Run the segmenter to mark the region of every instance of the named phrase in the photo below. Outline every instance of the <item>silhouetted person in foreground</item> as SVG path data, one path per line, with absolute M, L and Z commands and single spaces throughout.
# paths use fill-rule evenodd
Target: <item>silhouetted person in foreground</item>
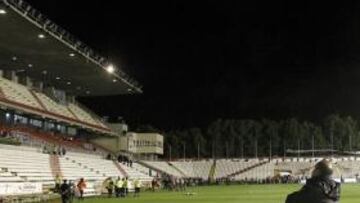
M 334 181 L 331 176 L 333 172 L 331 163 L 324 159 L 316 164 L 311 178 L 307 180 L 306 184 L 304 185 L 302 189 L 289 195 L 286 200 L 286 203 L 338 203 L 340 198 L 340 183 Z

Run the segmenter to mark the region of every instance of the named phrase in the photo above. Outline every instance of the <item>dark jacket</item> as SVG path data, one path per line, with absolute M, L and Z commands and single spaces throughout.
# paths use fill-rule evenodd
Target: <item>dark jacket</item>
M 61 196 L 67 198 L 65 197 L 69 197 L 71 193 L 71 189 L 69 185 L 67 183 L 63 183 L 60 187 L 60 194 Z
M 302 189 L 287 196 L 286 203 L 338 203 L 340 198 L 340 183 L 336 182 L 330 178 L 328 177 L 314 177 L 312 178 L 307 180 L 306 184 L 304 185 Z

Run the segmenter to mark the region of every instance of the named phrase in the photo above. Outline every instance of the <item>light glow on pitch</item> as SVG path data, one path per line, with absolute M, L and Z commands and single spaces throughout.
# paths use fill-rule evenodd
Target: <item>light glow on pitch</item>
M 109 73 L 113 73 L 115 70 L 114 66 L 111 64 L 106 67 L 106 71 Z

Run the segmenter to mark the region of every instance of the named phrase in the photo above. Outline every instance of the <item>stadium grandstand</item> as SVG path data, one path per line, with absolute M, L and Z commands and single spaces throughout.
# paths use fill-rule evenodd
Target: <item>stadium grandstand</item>
M 168 181 L 172 184 L 176 184 L 178 180 L 186 180 L 188 184 L 192 183 L 203 184 L 227 182 L 250 183 L 274 183 L 303 182 L 310 176 L 314 165 L 325 157 L 244 158 L 189 160 L 159 160 L 159 156 L 163 155 L 164 138 L 160 134 L 128 132 L 127 125 L 120 123 L 109 123 L 76 101 L 77 96 L 94 96 L 142 93 L 142 87 L 112 63 L 22 0 L 0 0 L 0 74 L 0 196 L 2 200 L 25 198 L 38 201 L 52 197 L 57 177 L 75 182 L 82 178 L 87 181 L 86 196 L 101 195 L 104 191 L 104 182 L 109 178 L 125 178 L 141 180 L 144 187 L 152 187 L 153 180 Z M 335 167 L 334 179 L 347 183 L 359 182 L 360 159 L 354 155 L 330 157 Z
M 101 187 L 105 179 L 109 178 L 126 177 L 133 179 L 138 178 L 145 183 L 153 180 L 148 174 L 141 172 L 142 168 L 132 167 L 117 161 L 117 150 L 121 149 L 123 156 L 129 159 L 129 146 L 132 150 L 132 154 L 140 153 L 154 156 L 151 150 L 140 150 L 154 143 L 159 149 L 155 150 L 154 154 L 161 153 L 162 144 L 161 135 L 144 135 L 133 133 L 127 138 L 127 126 L 123 124 L 110 124 L 75 100 L 77 96 L 90 96 L 132 94 L 142 93 L 141 86 L 117 67 L 74 36 L 50 20 L 23 0 L 0 0 L 0 25 L 2 29 L 0 33 L 0 165 L 0 199 L 27 197 L 36 199 L 47 198 L 44 194 L 49 194 L 54 186 L 56 177 L 73 181 L 83 178 L 88 182 L 85 195 L 95 195 L 101 193 Z

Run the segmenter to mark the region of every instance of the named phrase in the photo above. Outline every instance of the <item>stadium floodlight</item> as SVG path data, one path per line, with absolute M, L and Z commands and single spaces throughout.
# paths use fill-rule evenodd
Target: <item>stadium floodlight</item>
M 59 80 L 62 78 L 58 76 L 54 79 Z
M 115 83 L 116 81 L 117 83 L 117 79 L 116 79 L 111 80 Z
M 0 9 L 0 14 L 6 14 L 7 13 L 6 10 L 2 9 Z
M 109 73 L 113 73 L 115 70 L 114 66 L 111 64 L 106 67 L 106 71 Z
M 68 80 L 67 85 L 71 85 L 71 82 L 69 81 Z
M 33 64 L 28 64 L 28 67 L 31 68 L 33 67 Z
M 40 39 L 44 39 L 45 37 L 45 35 L 43 34 L 38 34 L 38 38 Z
M 17 59 L 16 55 L 15 57 L 14 55 L 12 58 L 13 61 L 16 61 Z
M 76 55 L 74 53 L 70 53 L 69 55 L 70 57 L 74 57 Z

